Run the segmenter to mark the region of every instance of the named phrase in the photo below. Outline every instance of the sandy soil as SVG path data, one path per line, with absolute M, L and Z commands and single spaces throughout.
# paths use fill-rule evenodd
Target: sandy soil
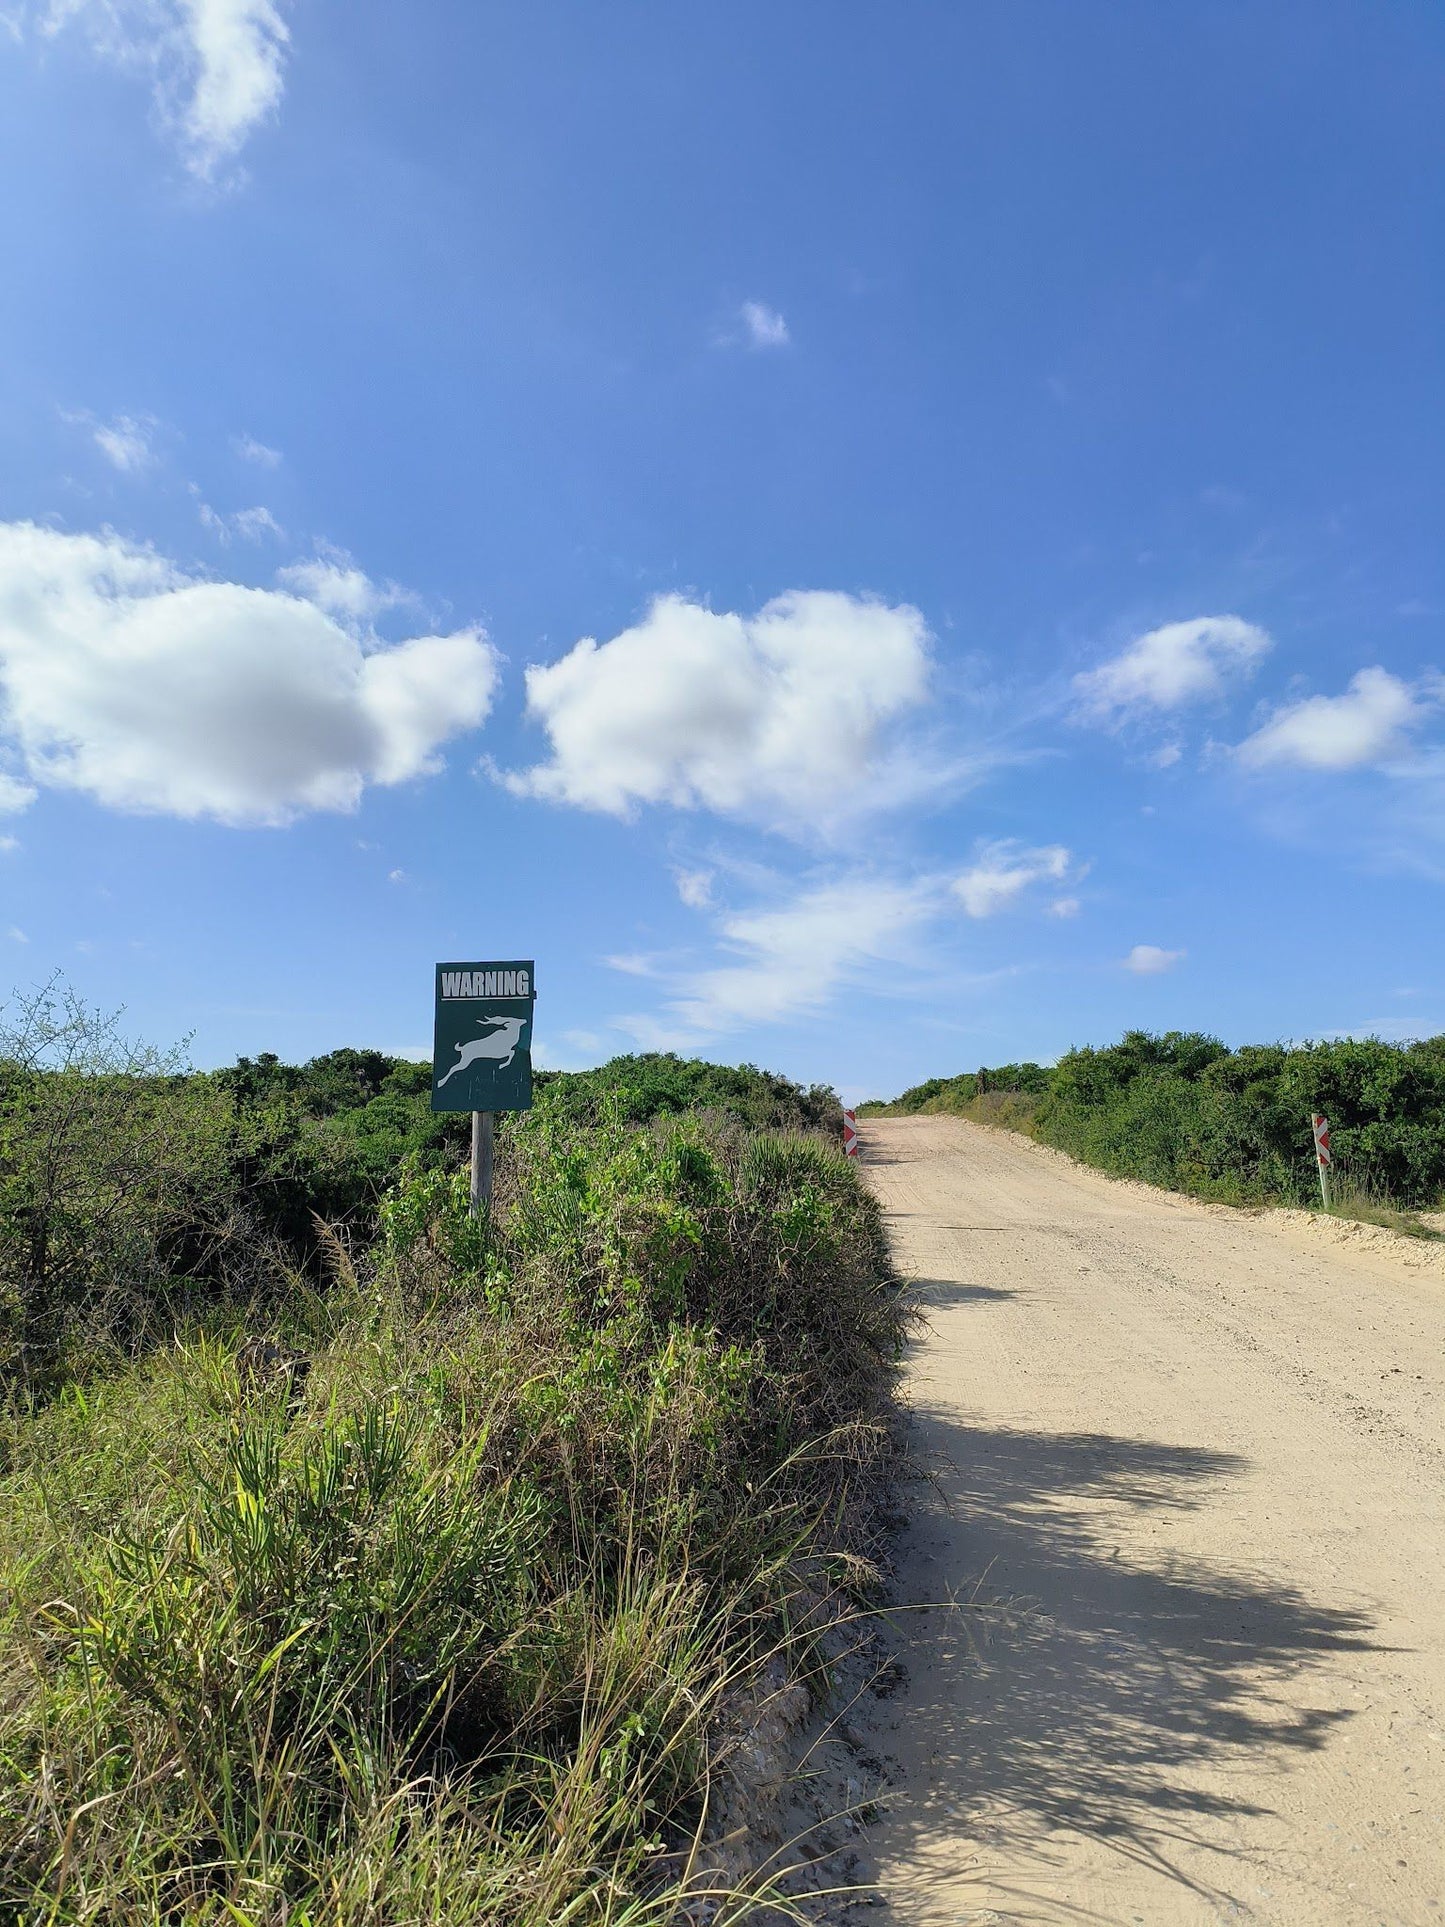
M 917 1279 L 931 1319 L 908 1369 L 918 1451 L 935 1469 L 902 1547 L 900 1648 L 910 1679 L 881 1712 L 875 1750 L 900 1762 L 903 1774 L 868 1842 L 884 1895 L 871 1918 L 894 1923 L 1113 1922 L 1427 1923 L 1445 1921 L 1445 1271 L 1440 1251 L 1381 1232 L 1357 1235 L 1301 1214 L 1245 1214 L 1110 1180 L 1022 1140 L 948 1118 L 868 1120 L 862 1133 L 866 1167 L 886 1206 L 900 1261 Z

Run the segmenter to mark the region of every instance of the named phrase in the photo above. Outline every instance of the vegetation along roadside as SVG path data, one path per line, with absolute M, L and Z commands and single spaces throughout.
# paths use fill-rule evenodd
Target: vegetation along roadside
M 908 1311 L 891 1272 L 877 1206 L 836 1149 L 837 1098 L 763 1074 L 645 1056 L 541 1084 L 536 1110 L 502 1126 L 492 1219 L 470 1219 L 459 1147 L 426 1108 L 424 1069 L 367 1052 L 340 1052 L 297 1069 L 265 1058 L 206 1075 L 120 1041 L 116 1028 L 54 989 L 16 1011 L 0 1056 L 0 1915 L 27 1923 L 624 1923 L 729 1917 L 753 1903 L 720 1890 L 703 1845 L 746 1710 L 799 1683 L 822 1690 L 822 1621 L 872 1594 L 873 1498 L 892 1449 L 888 1394 Z
M 1416 1214 L 1437 1208 L 1445 1194 L 1445 1035 L 1400 1046 L 1375 1039 L 1230 1048 L 1200 1033 L 1130 1031 L 1116 1046 L 1071 1050 L 1051 1068 L 1024 1062 L 926 1081 L 889 1103 L 864 1104 L 859 1115 L 956 1114 L 1024 1133 L 1098 1168 L 1203 1197 L 1241 1205 L 1320 1205 L 1309 1114 L 1322 1111 L 1330 1120 L 1334 1156 L 1332 1210 L 1420 1236 L 1435 1236 Z

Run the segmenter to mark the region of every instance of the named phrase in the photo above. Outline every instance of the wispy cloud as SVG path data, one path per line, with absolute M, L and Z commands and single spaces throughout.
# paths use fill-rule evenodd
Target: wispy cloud
M 114 468 L 125 474 L 139 474 L 153 466 L 157 460 L 155 437 L 160 425 L 154 416 L 119 414 L 106 421 L 83 409 L 60 411 L 64 421 L 86 429 L 97 449 Z
M 254 465 L 268 469 L 275 469 L 284 460 L 280 451 L 263 443 L 246 432 L 232 438 L 232 447 L 240 458 Z
M 309 601 L 336 618 L 355 626 L 368 627 L 382 611 L 418 601 L 412 593 L 394 582 L 378 583 L 362 571 L 345 551 L 322 543 L 317 555 L 280 568 L 276 579 L 285 589 Z
M 868 962 L 908 960 L 911 935 L 937 911 L 938 892 L 931 883 L 900 883 L 884 879 L 858 878 L 820 884 L 781 906 L 724 915 L 718 925 L 720 945 L 734 960 L 680 976 L 660 1014 L 622 1014 L 613 1023 L 648 1048 L 694 1048 L 717 1036 L 819 1012 L 830 1002 L 838 988 Z
M 905 876 L 857 872 L 805 883 L 777 901 L 741 910 L 716 910 L 712 927 L 720 961 L 680 968 L 676 959 L 647 954 L 606 959 L 613 967 L 660 983 L 666 994 L 656 1011 L 618 1015 L 613 1025 L 649 1048 L 698 1048 L 719 1037 L 818 1014 L 837 1005 L 854 985 L 862 996 L 903 995 L 937 969 L 928 959 L 939 934 L 956 925 L 960 909 L 970 917 L 987 916 L 1013 902 L 1034 882 L 1056 880 L 1075 866 L 1061 845 L 1032 850 L 1016 844 L 985 844 L 971 870 L 964 873 Z M 1015 965 L 983 973 L 990 982 L 1014 972 Z
M 0 769 L 0 814 L 17 814 L 29 808 L 36 798 L 37 792 L 34 786 L 13 774 Z
M 1012 839 L 983 844 L 973 865 L 954 880 L 952 887 L 968 916 L 977 919 L 987 918 L 1015 905 L 1032 885 L 1048 882 L 1061 883 L 1069 876 L 1072 860 L 1068 849 L 1059 845 L 1028 849 Z
M 260 505 L 223 514 L 202 500 L 197 507 L 201 522 L 226 545 L 235 537 L 251 542 L 257 542 L 267 537 L 278 540 L 285 540 L 285 532 L 267 507 Z
M 714 874 L 708 870 L 680 869 L 673 871 L 679 898 L 687 906 L 694 909 L 705 909 L 712 903 Z
M 237 156 L 255 129 L 276 112 L 282 97 L 289 33 L 278 0 L 52 0 L 46 9 L 32 8 L 42 35 L 53 35 L 72 25 L 86 33 L 96 54 L 132 70 L 149 74 L 160 119 L 179 144 L 187 169 L 199 181 L 212 183 Z
M 740 312 L 747 345 L 755 349 L 776 349 L 789 345 L 791 337 L 787 322 L 780 312 L 764 303 L 750 300 L 743 303 Z
M 605 966 L 621 974 L 640 978 L 651 979 L 659 976 L 660 970 L 656 959 L 644 953 L 611 953 L 600 959 Z

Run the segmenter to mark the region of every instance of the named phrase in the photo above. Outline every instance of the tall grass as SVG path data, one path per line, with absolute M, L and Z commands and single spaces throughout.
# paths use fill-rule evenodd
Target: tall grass
M 888 1450 L 886 1392 L 906 1313 L 891 1278 L 877 1208 L 847 1163 L 820 1140 L 758 1136 L 720 1118 L 641 1127 L 538 1117 L 509 1132 L 493 1220 L 467 1218 L 462 1174 L 414 1169 L 387 1196 L 377 1247 L 355 1255 L 333 1244 L 330 1282 L 271 1298 L 277 1338 L 311 1359 L 305 1382 L 238 1369 L 242 1308 L 219 1308 L 135 1362 L 5 1416 L 0 1456 L 0 1915 L 28 1922 L 381 1923 L 660 1923 L 709 1886 L 706 1814 L 741 1709 L 779 1678 L 808 1677 L 817 1664 L 818 1602 L 833 1589 L 866 1583 L 871 1486 Z

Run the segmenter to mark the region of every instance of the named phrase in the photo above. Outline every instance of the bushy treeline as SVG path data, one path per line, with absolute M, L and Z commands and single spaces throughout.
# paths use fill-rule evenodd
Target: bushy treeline
M 958 1111 L 979 1096 L 994 1093 L 1041 1095 L 1048 1090 L 1051 1074 L 1049 1068 L 1030 1062 L 1024 1062 L 962 1073 L 946 1078 L 933 1078 L 907 1090 L 890 1103 L 871 1102 L 859 1107 L 862 1114 L 914 1114 Z
M 430 1066 L 370 1050 L 340 1049 L 295 1066 L 267 1053 L 212 1072 L 189 1072 L 180 1057 L 128 1042 L 117 1025 L 57 984 L 13 1005 L 0 1025 L 0 1388 L 19 1379 L 34 1390 L 78 1367 L 75 1346 L 132 1348 L 203 1302 L 285 1291 L 295 1268 L 315 1274 L 325 1244 L 319 1226 L 338 1227 L 363 1245 L 374 1234 L 381 1200 L 403 1172 L 437 1171 L 466 1154 L 468 1120 L 430 1111 Z M 607 1118 L 638 1123 L 691 1110 L 715 1110 L 757 1130 L 836 1129 L 841 1120 L 835 1095 L 748 1067 L 730 1068 L 654 1054 L 623 1057 L 588 1073 L 538 1075 L 538 1109 L 579 1122 Z
M 1398 1046 L 1376 1039 L 1229 1048 L 1216 1038 L 1198 1033 L 1131 1031 L 1116 1046 L 1070 1050 L 1052 1069 L 1024 1063 L 925 1083 L 883 1108 L 895 1112 L 999 1112 L 999 1093 L 1018 1094 L 1003 1120 L 1100 1168 L 1226 1201 L 1310 1204 L 1319 1198 L 1309 1114 L 1320 1111 L 1329 1118 L 1339 1183 L 1359 1197 L 1412 1209 L 1431 1208 L 1445 1199 L 1445 1036 Z
M 619 1056 L 594 1070 L 574 1073 L 538 1072 L 538 1085 L 544 1107 L 556 1114 L 576 1118 L 596 1117 L 604 1110 L 637 1123 L 665 1115 L 713 1110 L 729 1115 L 750 1128 L 767 1131 L 819 1131 L 840 1136 L 842 1121 L 840 1101 L 830 1086 L 804 1087 L 778 1074 L 747 1065 L 732 1068 L 663 1052 Z
M 746 1106 L 811 1102 L 773 1081 L 642 1059 L 651 1088 L 696 1091 L 701 1109 L 626 1097 L 636 1073 L 601 1072 L 591 1108 L 565 1095 L 505 1124 L 491 1218 L 468 1216 L 466 1173 L 446 1143 L 407 1143 L 377 1201 L 370 1239 L 312 1228 L 323 1263 L 258 1300 L 239 1261 L 129 1362 L 63 1353 L 43 1398 L 16 1393 L 0 1412 L 0 1918 L 39 1922 L 416 1927 L 622 1927 L 714 1917 L 707 1857 L 692 1850 L 728 1776 L 728 1746 L 776 1692 L 821 1679 L 818 1637 L 828 1598 L 868 1583 L 868 1496 L 887 1438 L 885 1399 L 905 1320 L 875 1202 L 828 1138 L 752 1129 Z M 233 1145 L 225 1104 L 230 1073 L 197 1082 L 142 1056 L 123 1113 L 146 1138 L 124 1172 L 139 1241 L 220 1209 L 208 1192 L 166 1198 L 205 1145 Z M 392 1064 L 328 1060 L 293 1071 L 263 1060 L 243 1102 L 333 1124 L 407 1093 Z M 60 1088 L 94 1125 L 120 1100 L 115 1067 Z M 76 1209 L 102 1235 L 98 1193 Z M 147 1156 L 171 1175 L 142 1179 Z

